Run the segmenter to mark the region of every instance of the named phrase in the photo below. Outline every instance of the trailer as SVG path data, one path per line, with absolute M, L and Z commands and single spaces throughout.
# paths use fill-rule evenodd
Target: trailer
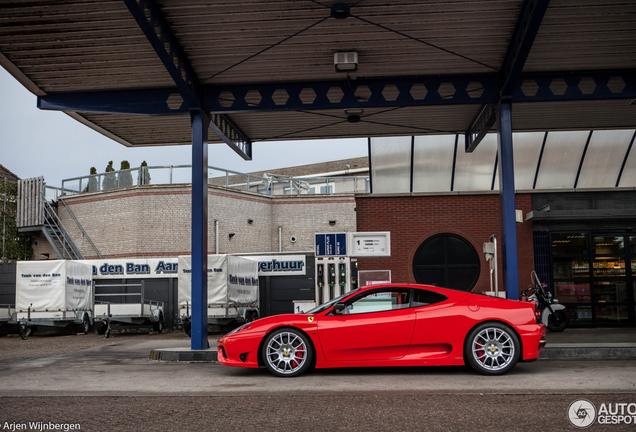
M 258 262 L 233 255 L 208 255 L 208 304 L 207 310 L 209 331 L 222 331 L 228 326 L 250 322 L 259 318 L 259 293 Z M 178 290 L 179 318 L 186 333 L 191 335 L 191 256 L 180 256 L 178 264 Z
M 21 338 L 25 340 L 40 327 L 51 329 L 71 328 L 75 326 L 86 334 L 90 331 L 93 320 L 93 289 L 92 266 L 74 261 L 63 260 L 47 261 L 18 261 L 16 268 L 16 305 L 15 310 Z
M 98 334 L 109 337 L 113 325 L 136 326 L 152 326 L 153 331 L 159 333 L 163 332 L 164 318 L 164 303 L 145 299 L 144 282 L 143 280 L 138 283 L 130 284 L 102 284 L 96 285 L 94 312 L 95 327 Z M 103 293 L 104 288 L 115 288 L 124 291 L 120 293 Z M 127 299 L 139 299 L 128 303 Z
M 6 304 L 0 304 L 0 328 L 15 326 L 17 323 L 17 317 L 14 305 Z

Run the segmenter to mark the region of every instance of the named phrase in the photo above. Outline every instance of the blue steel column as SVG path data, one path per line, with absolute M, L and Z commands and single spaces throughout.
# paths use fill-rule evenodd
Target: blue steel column
M 498 103 L 497 114 L 499 122 L 498 137 L 498 150 L 499 168 L 500 200 L 502 231 L 503 240 L 502 244 L 503 252 L 503 280 L 506 293 L 508 299 L 519 300 L 519 292 L 518 261 L 515 204 L 514 165 L 511 114 L 511 100 L 503 99 Z
M 192 307 L 191 316 L 191 350 L 199 350 L 209 348 L 207 333 L 207 323 L 208 285 L 207 280 L 208 230 L 208 131 L 210 119 L 207 114 L 201 111 L 191 111 L 192 135 L 192 226 L 191 292 Z

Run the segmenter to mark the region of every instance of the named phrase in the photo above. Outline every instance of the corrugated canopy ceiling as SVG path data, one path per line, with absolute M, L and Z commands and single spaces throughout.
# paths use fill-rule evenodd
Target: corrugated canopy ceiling
M 465 133 L 485 103 L 494 101 L 485 82 L 496 83 L 524 4 L 523 0 L 475 1 L 350 1 L 350 16 L 341 20 L 329 16 L 336 1 L 293 0 L 239 1 L 160 0 L 155 2 L 208 95 L 210 111 L 227 114 L 251 141 Z M 126 145 L 190 144 L 191 140 L 190 120 L 174 81 L 123 0 L 8 0 L 0 2 L 0 64 L 39 97 L 98 91 L 173 89 L 163 101 L 175 115 L 138 115 L 76 110 L 72 116 Z M 544 90 L 535 78 L 521 79 L 513 101 L 513 128 L 517 131 L 636 128 L 636 106 L 625 95 L 635 91 L 633 80 L 636 63 L 636 1 L 554 0 L 550 2 L 522 72 L 529 77 L 547 73 L 550 78 Z M 334 71 L 333 56 L 338 51 L 357 51 L 360 67 L 348 76 Z M 340 102 L 347 100 L 332 83 L 355 90 L 355 101 L 348 105 L 361 110 L 359 122 L 349 122 Z M 601 95 L 595 100 L 571 100 L 565 96 L 577 93 Z M 332 82 L 330 90 L 323 95 L 312 83 Z M 573 87 L 567 76 L 581 74 Z M 443 78 L 438 85 L 425 80 Z M 471 83 L 461 85 L 461 76 Z M 412 80 L 401 86 L 401 79 Z M 462 96 L 465 103 L 454 103 Z

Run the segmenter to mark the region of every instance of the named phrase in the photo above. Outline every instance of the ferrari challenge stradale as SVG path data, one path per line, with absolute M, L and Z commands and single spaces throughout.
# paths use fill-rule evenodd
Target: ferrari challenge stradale
M 268 317 L 245 324 L 219 339 L 218 344 L 218 360 L 223 365 L 253 368 L 265 367 L 275 375 L 286 377 L 298 376 L 311 367 L 320 368 L 404 366 L 451 366 L 467 364 L 479 373 L 490 375 L 504 374 L 512 369 L 518 361 L 531 361 L 537 359 L 545 343 L 546 326 L 537 322 L 533 303 L 515 301 L 424 285 L 392 284 L 366 287 L 347 293 L 303 314 L 287 314 Z

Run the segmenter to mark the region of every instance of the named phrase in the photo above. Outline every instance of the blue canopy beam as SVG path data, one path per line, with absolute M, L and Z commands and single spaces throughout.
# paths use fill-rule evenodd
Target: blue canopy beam
M 523 4 L 508 47 L 499 75 L 501 88 L 500 97 L 511 98 L 520 80 L 522 71 L 531 49 L 549 4 L 549 0 L 525 0 Z M 494 115 L 485 120 L 480 118 L 485 110 L 491 110 L 493 114 L 494 110 L 485 106 L 466 132 L 466 152 L 473 151 L 494 125 Z M 481 125 L 483 129 L 477 130 L 473 128 Z
M 371 79 L 358 79 L 354 82 L 338 81 L 312 81 L 289 84 L 214 85 L 204 86 L 206 105 L 213 114 L 280 111 L 446 105 L 477 104 L 497 104 L 500 88 L 495 74 L 489 75 Z M 557 73 L 540 75 L 532 74 L 522 75 L 513 93 L 513 102 L 579 101 L 621 99 L 636 99 L 636 69 L 614 73 L 597 73 L 591 72 L 572 74 Z M 38 97 L 38 108 L 46 110 L 53 110 L 141 115 L 189 115 L 190 106 L 183 101 L 178 88 L 164 88 L 99 92 L 53 93 Z M 387 100 L 383 94 L 385 87 L 394 85 L 401 93 L 393 100 Z M 442 84 L 451 84 L 455 90 L 454 95 L 440 94 L 439 89 Z M 275 103 L 273 93 L 288 95 L 287 101 Z M 230 94 L 233 101 L 219 101 L 219 95 Z M 468 82 L 474 87 L 484 91 L 467 91 Z M 369 93 L 368 99 L 358 97 L 363 90 Z M 481 131 L 471 126 L 469 133 Z M 556 83 L 560 84 L 557 91 Z
M 500 206 L 502 233 L 503 279 L 507 299 L 519 300 L 518 250 L 517 243 L 514 174 L 513 141 L 511 111 L 512 104 L 509 99 L 502 99 L 497 107 L 498 126 L 498 150 L 497 157 L 499 166 Z
M 191 117 L 192 131 L 192 214 L 191 243 L 192 247 L 191 264 L 191 297 L 192 301 L 191 316 L 191 350 L 209 349 L 207 330 L 208 326 L 208 316 L 207 312 L 208 300 L 208 277 L 207 273 L 208 253 L 208 132 L 210 120 L 206 113 L 202 111 L 192 111 Z
M 123 0 L 175 83 L 181 96 L 188 106 L 188 110 L 197 109 L 207 113 L 206 103 L 203 87 L 200 81 L 160 9 L 153 0 Z M 213 129 L 216 134 L 234 150 L 246 160 L 251 160 L 251 141 L 240 129 L 236 128 L 233 122 L 221 115 L 216 118 L 220 120 Z M 243 152 L 242 148 L 250 148 L 247 153 Z M 222 132 L 228 130 L 227 134 Z

